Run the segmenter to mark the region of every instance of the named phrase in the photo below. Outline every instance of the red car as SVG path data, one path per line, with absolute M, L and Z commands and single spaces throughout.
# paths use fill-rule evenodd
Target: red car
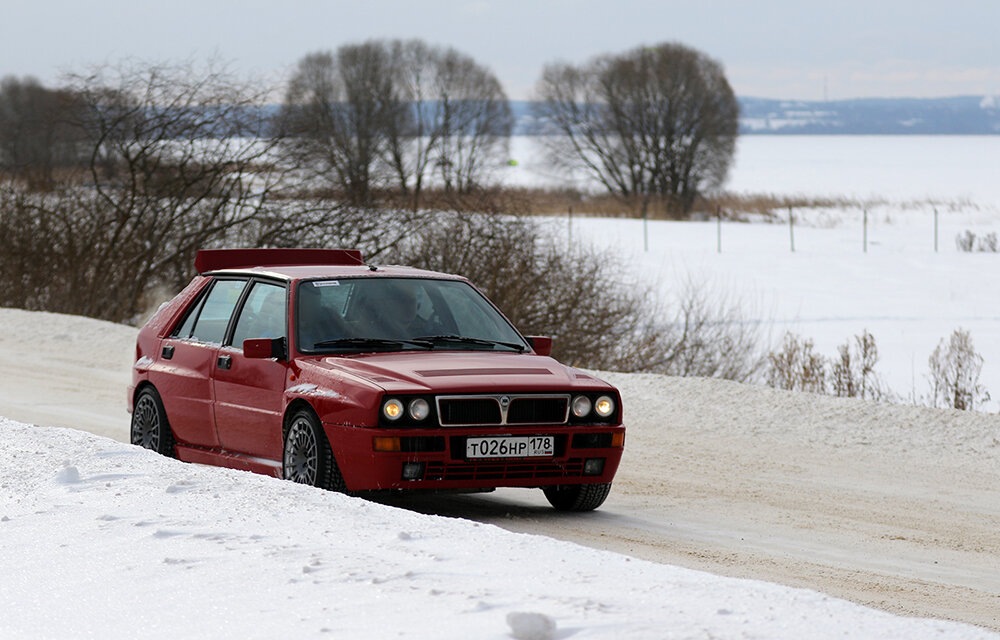
M 199 275 L 144 326 L 139 333 L 129 399 L 132 443 L 187 461 L 249 470 L 337 491 L 400 490 L 491 490 L 497 487 L 537 487 L 557 510 L 595 510 L 605 500 L 622 456 L 625 432 L 619 391 L 605 382 L 549 358 L 551 339 L 522 336 L 492 303 L 463 277 L 408 268 L 365 265 L 359 251 L 304 249 L 236 249 L 198 252 L 195 265 Z

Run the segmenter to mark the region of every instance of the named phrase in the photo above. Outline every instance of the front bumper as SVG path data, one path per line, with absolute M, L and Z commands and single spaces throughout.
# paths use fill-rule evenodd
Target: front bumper
M 578 426 L 539 426 L 414 429 L 363 428 L 324 424 L 324 428 L 349 491 L 392 489 L 484 489 L 502 487 L 540 487 L 571 484 L 611 483 L 619 465 L 623 451 L 625 427 L 620 425 Z M 552 457 L 473 459 L 466 458 L 465 442 L 467 438 L 478 436 L 551 436 L 556 440 Z M 375 451 L 375 439 L 400 439 L 400 451 Z

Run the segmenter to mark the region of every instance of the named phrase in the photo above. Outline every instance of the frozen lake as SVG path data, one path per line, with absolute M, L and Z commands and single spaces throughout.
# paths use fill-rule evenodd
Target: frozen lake
M 731 191 L 745 193 L 803 194 L 814 196 L 844 196 L 863 199 L 883 199 L 892 201 L 939 200 L 965 200 L 981 204 L 1000 204 L 1000 136 L 840 136 L 750 135 L 740 137 L 735 161 L 725 188 Z M 565 184 L 566 178 L 556 173 L 546 161 L 536 138 L 516 137 L 512 139 L 511 156 L 520 164 L 505 171 L 504 178 L 508 183 L 544 186 Z M 588 185 L 587 179 L 579 177 L 571 183 L 581 187 Z

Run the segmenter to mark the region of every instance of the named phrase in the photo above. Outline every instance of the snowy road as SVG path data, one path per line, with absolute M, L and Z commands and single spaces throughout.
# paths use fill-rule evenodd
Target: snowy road
M 507 490 L 484 496 L 423 496 L 391 501 L 417 511 L 470 518 L 516 531 L 538 533 L 642 558 L 738 577 L 748 577 L 814 589 L 898 614 L 959 620 L 1000 631 L 1000 420 L 995 416 L 878 405 L 702 380 L 611 374 L 606 377 L 622 389 L 629 432 L 626 455 L 611 497 L 598 513 L 578 515 L 557 514 L 546 507 L 540 492 Z M 17 420 L 62 426 L 77 426 L 124 441 L 128 434 L 123 394 L 135 332 L 131 329 L 77 318 L 0 309 L 0 414 Z

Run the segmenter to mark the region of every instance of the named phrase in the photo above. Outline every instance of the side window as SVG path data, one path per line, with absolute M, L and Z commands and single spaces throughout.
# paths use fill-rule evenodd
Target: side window
M 213 343 L 222 343 L 230 319 L 246 284 L 245 280 L 217 280 L 205 300 L 192 331 L 191 337 L 199 341 Z
M 181 338 L 186 338 L 190 337 L 194 324 L 200 309 L 204 303 L 206 296 L 201 295 L 189 310 L 185 319 L 178 329 L 171 335 Z
M 257 338 L 275 338 L 286 337 L 286 320 L 287 312 L 286 291 L 284 287 L 266 283 L 257 282 L 253 286 L 239 316 L 234 333 L 232 344 L 237 347 L 242 347 L 243 340 Z

